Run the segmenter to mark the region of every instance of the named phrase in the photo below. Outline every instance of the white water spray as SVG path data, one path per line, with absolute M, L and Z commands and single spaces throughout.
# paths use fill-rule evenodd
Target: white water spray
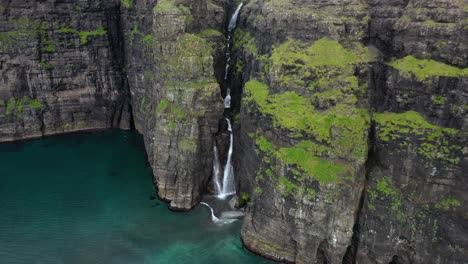
M 229 218 L 226 219 L 222 218 L 221 219 L 217 217 L 216 216 L 214 213 L 214 209 L 208 204 L 204 202 L 200 202 L 200 204 L 207 206 L 210 209 L 211 213 L 212 222 L 216 223 L 217 224 L 229 224 L 234 222 L 238 220 L 237 219 Z
M 213 171 L 213 177 L 215 185 L 215 194 L 220 194 L 222 191 L 221 180 L 220 175 L 221 177 L 220 166 L 220 162 L 218 149 L 215 142 L 214 147 L 214 152 Z
M 233 130 L 229 119 L 225 118 L 227 122 L 228 126 L 228 130 L 230 131 L 230 143 L 228 152 L 228 156 L 226 162 L 224 170 L 223 178 L 222 191 L 217 197 L 221 199 L 225 199 L 227 196 L 232 195 L 236 193 L 234 174 L 234 172 L 232 164 L 233 142 Z
M 236 28 L 238 17 L 241 9 L 243 5 L 243 3 L 239 4 L 239 5 L 234 13 L 231 18 L 228 27 L 228 31 L 230 32 L 234 29 Z

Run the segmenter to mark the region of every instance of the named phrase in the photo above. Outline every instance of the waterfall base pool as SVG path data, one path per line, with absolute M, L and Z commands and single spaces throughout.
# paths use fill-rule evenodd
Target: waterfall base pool
M 142 138 L 133 132 L 112 131 L 63 135 L 40 140 L 0 144 L 0 263 L 17 264 L 49 264 L 64 263 L 69 264 L 106 263 L 118 264 L 163 263 L 267 263 L 267 261 L 244 250 L 240 240 L 240 222 L 221 226 L 212 223 L 209 208 L 200 206 L 189 213 L 170 212 L 164 202 L 149 199 L 155 192 L 152 181 L 151 169 L 146 165 Z

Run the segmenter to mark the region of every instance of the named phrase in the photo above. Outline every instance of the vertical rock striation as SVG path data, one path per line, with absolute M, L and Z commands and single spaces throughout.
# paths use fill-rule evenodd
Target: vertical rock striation
M 122 65 L 122 41 L 120 37 L 118 6 L 113 2 L 106 3 L 99 1 L 45 1 L 20 0 L 0 2 L 0 141 L 7 141 L 86 129 L 96 129 L 118 127 L 128 129 L 130 120 L 128 90 L 121 73 Z
M 223 31 L 225 18 L 224 1 L 176 1 L 162 0 L 160 1 L 145 1 L 122 7 L 127 18 L 125 23 L 126 45 L 129 82 L 132 89 L 132 102 L 136 128 L 144 135 L 150 163 L 152 165 L 160 197 L 171 202 L 170 207 L 176 210 L 189 210 L 199 201 L 211 175 L 213 143 L 213 136 L 218 130 L 217 122 L 222 116 L 222 100 L 214 66 L 217 62 L 224 39 Z
M 238 66 L 242 65 L 244 73 L 241 77 L 246 81 L 241 112 L 241 132 L 240 175 L 248 179 L 247 184 L 243 183 L 243 188 L 252 191 L 252 204 L 248 210 L 242 231 L 242 238 L 247 248 L 262 255 L 280 261 L 303 263 L 340 263 L 352 242 L 353 230 L 365 181 L 365 165 L 368 146 L 367 142 L 370 119 L 367 89 L 370 78 L 370 64 L 373 60 L 372 53 L 361 44 L 366 36 L 368 21 L 368 7 L 359 1 L 323 1 L 319 2 L 303 1 L 250 1 L 244 8 L 240 27 L 234 38 L 234 46 L 239 49 Z
M 322 1 L 316 2 L 292 0 L 288 1 L 249 1 L 244 8 L 241 24 L 234 45 L 237 49 L 238 83 L 245 84 L 241 115 L 241 141 L 239 174 L 247 178 L 241 187 L 253 194 L 242 232 L 243 241 L 250 250 L 275 260 L 303 263 L 462 263 L 468 256 L 466 216 L 467 196 L 463 192 L 467 185 L 464 172 L 468 171 L 466 141 L 466 121 L 467 62 L 466 5 L 463 1 L 357 1 Z
M 468 258 L 468 231 L 467 220 L 468 198 L 466 194 L 468 164 L 467 131 L 468 73 L 466 67 L 468 53 L 466 21 L 467 16 L 466 1 L 421 1 L 401 1 L 398 6 L 380 1 L 371 1 L 371 41 L 380 47 L 389 63 L 376 65 L 375 72 L 374 105 L 377 111 L 374 120 L 374 142 L 370 157 L 369 180 L 359 223 L 359 244 L 356 263 L 465 263 Z

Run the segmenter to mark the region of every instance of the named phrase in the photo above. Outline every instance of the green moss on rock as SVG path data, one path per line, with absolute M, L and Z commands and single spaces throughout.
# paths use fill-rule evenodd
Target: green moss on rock
M 333 146 L 333 156 L 341 158 L 346 158 L 350 157 L 356 160 L 364 160 L 367 152 L 367 144 L 366 139 L 369 116 L 365 111 L 346 105 L 340 105 L 327 111 L 316 111 L 310 100 L 294 92 L 286 92 L 282 94 L 270 95 L 268 90 L 268 86 L 256 80 L 252 80 L 245 84 L 245 103 L 256 105 L 259 111 L 272 117 L 274 126 L 290 130 L 296 132 L 296 136 L 312 135 L 316 141 Z
M 258 51 L 256 46 L 255 39 L 250 33 L 251 32 L 246 32 L 241 29 L 236 29 L 236 30 L 233 35 L 233 48 L 237 49 L 241 49 L 249 51 L 252 54 L 257 54 L 257 50 Z
M 450 198 L 446 199 L 443 199 L 434 206 L 438 209 L 448 210 L 452 208 L 455 208 L 461 206 L 461 202 L 458 200 L 454 198 Z
M 410 144 L 417 143 L 417 153 L 427 160 L 432 161 L 437 159 L 450 164 L 457 164 L 460 160 L 458 153 L 461 151 L 461 147 L 455 144 L 451 143 L 461 132 L 455 129 L 438 127 L 426 121 L 419 113 L 413 111 L 409 111 L 404 113 L 390 113 L 376 114 L 375 119 L 377 126 L 377 135 L 380 140 L 385 143 L 394 142 L 402 147 L 408 146 Z
M 81 43 L 82 45 L 86 45 L 89 37 L 102 36 L 106 34 L 107 34 L 107 32 L 102 25 L 95 30 L 93 31 L 83 31 L 79 32 Z
M 468 76 L 468 68 L 462 69 L 439 62 L 432 60 L 421 60 L 410 55 L 403 58 L 389 63 L 389 65 L 399 70 L 405 74 L 409 76 L 413 76 L 417 79 L 421 81 L 427 80 L 433 77 L 443 76 L 452 77 Z
M 194 138 L 189 138 L 185 139 L 182 139 L 179 143 L 179 149 L 184 152 L 189 153 L 196 153 L 197 147 L 197 140 Z

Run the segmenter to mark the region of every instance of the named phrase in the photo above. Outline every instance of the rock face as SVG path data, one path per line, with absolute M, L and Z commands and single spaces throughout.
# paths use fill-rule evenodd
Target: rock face
M 80 130 L 118 127 L 128 129 L 133 125 L 143 134 L 150 164 L 153 168 L 160 197 L 171 202 L 170 207 L 177 210 L 189 210 L 198 202 L 211 174 L 213 136 L 218 130 L 218 121 L 222 116 L 222 100 L 215 70 L 224 46 L 225 0 L 199 1 L 101 1 L 20 1 L 2 1 L 0 7 L 0 141 L 14 140 Z
M 302 263 L 465 263 L 468 258 L 468 199 L 466 193 L 468 164 L 467 129 L 468 60 L 467 5 L 466 0 L 319 0 L 250 0 L 245 2 L 239 26 L 233 37 L 232 83 L 223 82 L 226 11 L 235 3 L 224 0 L 70 1 L 0 0 L 0 142 L 87 129 L 135 127 L 144 137 L 149 162 L 153 169 L 159 196 L 169 202 L 173 210 L 189 210 L 200 200 L 211 175 L 214 134 L 226 137 L 218 128 L 223 106 L 219 85 L 232 90 L 234 111 L 241 111 L 234 119 L 236 168 L 241 191 L 251 194 L 242 233 L 242 239 L 249 250 L 275 260 Z
M 467 16 L 466 1 L 443 1 L 437 2 L 425 0 L 405 3 L 394 13 L 395 7 L 376 1 L 372 4 L 371 41 L 382 49 L 386 57 L 393 61 L 385 65 L 381 64 L 375 68 L 376 79 L 374 104 L 378 113 L 374 117 L 375 124 L 372 150 L 369 156 L 369 167 L 368 184 L 358 227 L 357 263 L 465 263 L 468 258 L 468 231 L 467 220 L 468 198 L 466 194 L 468 164 L 467 133 L 467 99 L 468 80 L 466 67 L 468 54 L 466 20 Z M 390 36 L 381 32 L 393 32 Z M 392 56 L 404 57 L 398 60 Z
M 132 96 L 132 102 L 136 128 L 144 135 L 150 163 L 152 165 L 160 197 L 171 202 L 170 207 L 176 210 L 190 210 L 201 198 L 210 178 L 212 165 L 213 136 L 218 130 L 218 121 L 222 116 L 223 105 L 215 73 L 215 65 L 218 59 L 219 48 L 223 46 L 224 35 L 219 31 L 224 29 L 225 11 L 224 1 L 157 1 L 146 1 L 125 7 L 126 58 L 128 66 L 128 73 Z
M 121 73 L 123 59 L 117 55 L 123 52 L 122 41 L 119 37 L 119 26 L 118 6 L 106 1 L 48 1 L 18 0 L 18 1 L 0 1 L 0 141 L 5 141 L 87 129 L 96 129 L 118 127 L 127 129 L 130 127 L 129 92 Z
M 467 62 L 466 4 L 461 1 L 378 1 L 289 1 L 249 1 L 244 7 L 234 46 L 237 50 L 237 67 L 244 69 L 236 74 L 239 83 L 244 84 L 241 111 L 241 146 L 236 155 L 239 159 L 238 175 L 243 175 L 242 189 L 253 194 L 242 232 L 243 241 L 250 250 L 275 260 L 302 263 L 463 263 L 468 259 L 467 197 L 463 192 L 467 185 L 465 174 L 468 170 L 466 120 Z

